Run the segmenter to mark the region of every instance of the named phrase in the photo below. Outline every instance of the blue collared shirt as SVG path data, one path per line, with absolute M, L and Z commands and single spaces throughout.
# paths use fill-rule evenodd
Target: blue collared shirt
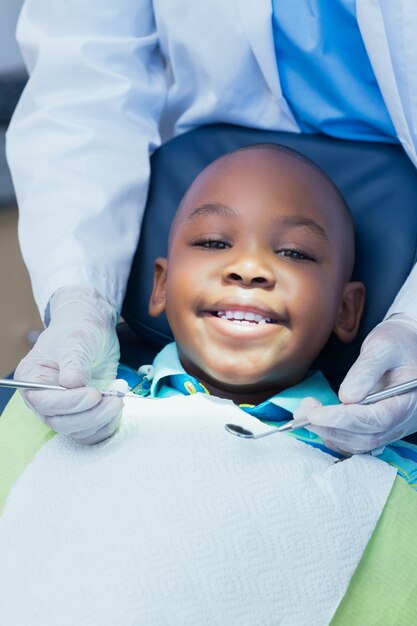
M 292 413 L 300 404 L 303 398 L 310 396 L 314 397 L 324 405 L 340 404 L 338 398 L 321 372 L 317 371 L 311 373 L 301 382 L 271 397 L 270 401 Z M 176 343 L 173 342 L 167 345 L 156 357 L 153 363 L 154 372 L 149 395 L 153 397 L 164 398 L 180 395 L 181 392 L 169 385 L 169 377 L 178 374 L 187 374 L 179 359 Z M 384 447 L 382 451 L 374 456 L 395 467 L 399 475 L 403 477 L 413 488 L 417 490 L 417 446 L 404 441 L 398 441 Z M 326 447 L 320 437 L 305 428 L 286 433 L 295 437 L 299 440 L 320 449 L 329 454 L 343 458 Z M 124 377 L 122 369 L 118 375 Z
M 380 91 L 361 36 L 356 17 L 356 0 L 272 0 L 273 15 L 272 22 L 277 65 L 282 91 L 302 131 L 306 133 L 322 133 L 339 138 L 359 140 L 397 142 L 396 133 Z

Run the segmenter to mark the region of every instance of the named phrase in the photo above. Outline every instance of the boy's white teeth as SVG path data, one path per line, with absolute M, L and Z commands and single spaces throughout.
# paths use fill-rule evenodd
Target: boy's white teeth
M 217 312 L 217 316 L 224 319 L 245 324 L 252 323 L 263 324 L 272 322 L 272 319 L 256 313 L 248 311 L 231 310 L 227 310 L 223 311 L 221 310 Z

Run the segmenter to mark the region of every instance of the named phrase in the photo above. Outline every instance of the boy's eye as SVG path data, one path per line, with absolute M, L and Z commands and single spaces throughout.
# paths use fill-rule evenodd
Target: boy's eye
M 293 248 L 288 248 L 290 249 L 285 249 L 278 251 L 278 255 L 295 260 L 307 260 L 312 261 L 314 260 L 310 254 L 305 251 Z
M 201 239 L 194 242 L 192 246 L 205 248 L 207 249 L 220 250 L 228 249 L 230 246 L 230 244 L 220 239 L 212 239 L 208 238 L 206 239 Z

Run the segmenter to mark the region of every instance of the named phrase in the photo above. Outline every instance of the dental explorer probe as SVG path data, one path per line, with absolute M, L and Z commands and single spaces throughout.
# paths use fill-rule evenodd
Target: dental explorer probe
M 274 434 L 280 432 L 290 431 L 302 428 L 311 424 L 307 419 L 293 419 L 281 426 L 269 430 L 260 434 L 256 435 L 251 431 L 236 424 L 226 424 L 225 428 L 229 433 L 243 438 L 256 439 Z M 369 394 L 356 404 L 366 405 L 409 392 L 417 388 L 417 378 L 407 382 L 392 386 L 380 391 Z
M 31 389 L 46 390 L 70 390 L 67 388 L 59 385 L 55 385 L 35 382 L 21 381 L 10 379 L 0 379 L 0 387 L 15 388 Z M 117 397 L 122 398 L 126 396 L 131 397 L 140 397 L 135 394 L 129 392 L 125 393 L 120 391 L 115 390 L 105 389 L 106 390 L 99 390 L 103 397 Z

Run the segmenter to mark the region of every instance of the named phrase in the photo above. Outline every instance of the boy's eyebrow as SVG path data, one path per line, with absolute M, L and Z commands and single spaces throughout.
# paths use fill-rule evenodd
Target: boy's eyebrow
M 325 229 L 314 220 L 310 218 L 302 216 L 293 216 L 289 215 L 282 218 L 278 218 L 279 223 L 286 226 L 293 226 L 305 228 L 315 234 L 327 243 L 329 243 L 329 239 Z M 237 215 L 236 211 L 232 208 L 219 202 L 213 202 L 211 203 L 205 203 L 193 209 L 187 218 L 187 221 L 191 221 L 198 217 L 208 215 L 219 215 L 223 217 L 236 217 Z
M 305 228 L 309 230 L 318 236 L 323 240 L 329 244 L 329 239 L 327 234 L 324 228 L 311 218 L 300 216 L 301 217 L 293 216 L 287 216 L 279 220 L 282 224 L 289 226 L 297 226 Z
M 214 202 L 212 203 L 205 203 L 193 209 L 186 219 L 189 221 L 191 221 L 196 218 L 201 216 L 208 215 L 219 215 L 223 217 L 236 217 L 236 212 L 230 207 L 221 203 Z

